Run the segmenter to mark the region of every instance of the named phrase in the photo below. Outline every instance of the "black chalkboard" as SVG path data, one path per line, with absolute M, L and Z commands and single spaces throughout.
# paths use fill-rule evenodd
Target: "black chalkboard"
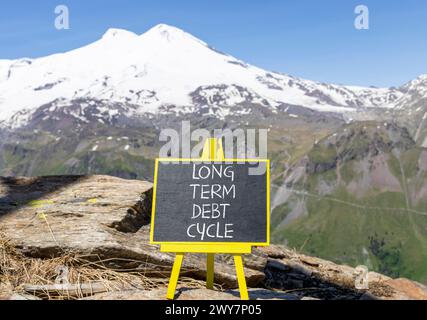
M 156 174 L 151 241 L 155 243 L 180 243 L 184 242 L 201 243 L 248 243 L 261 245 L 269 242 L 268 222 L 269 198 L 269 190 L 268 179 L 269 173 L 268 162 L 258 163 L 203 163 L 199 162 L 183 163 L 165 163 L 158 161 L 156 168 Z M 254 175 L 248 170 L 258 165 L 263 165 L 266 169 L 263 174 Z

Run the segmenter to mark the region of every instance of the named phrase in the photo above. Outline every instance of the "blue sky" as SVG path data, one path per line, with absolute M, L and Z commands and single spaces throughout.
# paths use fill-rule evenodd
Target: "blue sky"
M 158 23 L 166 23 L 184 29 L 219 49 L 247 62 L 269 70 L 278 71 L 309 79 L 328 82 L 369 86 L 397 86 L 427 72 L 427 0 L 284 0 L 278 1 L 226 0 L 178 0 L 147 1 L 139 0 L 94 0 L 86 1 L 46 0 L 40 1 L 26 0 L 3 1 L 0 5 L 0 59 L 27 57 L 37 57 L 73 49 L 97 40 L 109 27 L 124 28 L 140 34 Z M 54 27 L 54 8 L 60 4 L 68 5 L 70 12 L 70 30 L 57 31 Z M 360 4 L 367 5 L 370 11 L 370 30 L 358 30 L 354 29 L 355 7 Z

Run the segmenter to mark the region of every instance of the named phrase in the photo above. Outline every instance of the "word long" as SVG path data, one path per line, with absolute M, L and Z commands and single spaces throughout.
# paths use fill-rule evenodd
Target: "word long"
M 234 171 L 233 166 L 221 165 L 216 164 L 206 165 L 201 165 L 193 164 L 192 178 L 195 180 L 202 180 L 220 178 L 227 178 L 234 182 Z

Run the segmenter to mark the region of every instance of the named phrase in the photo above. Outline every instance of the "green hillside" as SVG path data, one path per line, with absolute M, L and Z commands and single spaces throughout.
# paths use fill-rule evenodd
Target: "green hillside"
M 424 160 L 427 155 L 427 150 L 415 146 L 405 130 L 392 125 L 385 127 L 374 123 L 368 124 L 364 123 L 347 126 L 335 136 L 328 137 L 315 146 L 308 156 L 305 176 L 294 184 L 292 194 L 287 202 L 275 208 L 272 215 L 273 227 L 272 237 L 274 242 L 287 244 L 292 247 L 307 253 L 354 266 L 361 264 L 367 265 L 370 269 L 396 277 L 406 277 L 427 283 L 427 169 Z M 299 201 L 304 203 L 304 212 L 294 219 L 285 220 L 295 209 L 295 204 Z

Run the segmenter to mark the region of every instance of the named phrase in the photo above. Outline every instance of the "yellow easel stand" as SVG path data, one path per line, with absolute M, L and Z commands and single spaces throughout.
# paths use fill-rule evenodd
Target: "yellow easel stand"
M 206 284 L 206 288 L 209 289 L 213 290 L 214 286 L 214 254 L 212 253 L 208 253 L 207 256 L 207 269 Z
M 168 287 L 167 294 L 167 299 L 174 299 L 175 292 L 177 283 L 179 276 L 180 270 L 182 263 L 184 254 L 182 253 L 177 253 L 175 259 Z
M 209 289 L 214 289 L 214 253 L 225 253 L 234 255 L 234 259 L 241 300 L 247 300 L 249 299 L 243 265 L 242 254 L 247 254 L 251 252 L 251 246 L 246 244 L 207 244 L 199 243 L 197 244 L 188 244 L 184 245 L 176 244 L 161 244 L 161 252 L 176 252 L 176 255 L 172 270 L 167 292 L 167 299 L 174 299 L 178 279 L 184 255 L 184 252 L 193 253 L 207 253 L 206 287 Z M 205 142 L 201 160 L 220 161 L 224 160 L 224 153 L 220 139 L 211 138 Z
M 236 272 L 239 287 L 240 295 L 242 300 L 247 300 L 249 299 L 248 294 L 244 272 L 242 256 L 235 254 L 234 257 Z

